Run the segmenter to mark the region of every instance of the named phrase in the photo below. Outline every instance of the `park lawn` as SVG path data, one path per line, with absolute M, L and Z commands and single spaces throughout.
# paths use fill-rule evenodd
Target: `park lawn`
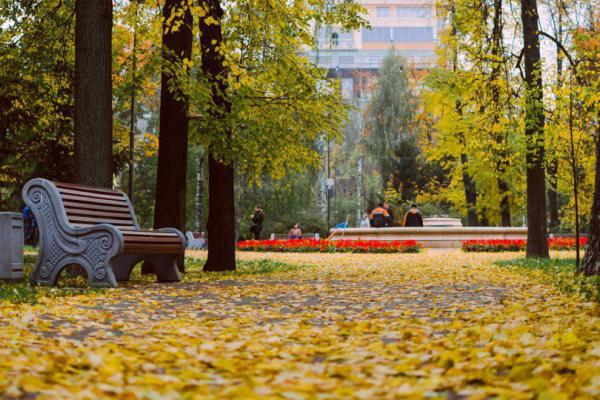
M 548 271 L 534 272 L 518 263 L 522 253 L 469 254 L 458 251 L 425 251 L 420 254 L 297 254 L 239 253 L 243 272 L 224 275 L 200 273 L 201 260 L 187 264 L 191 271 L 182 283 L 158 285 L 138 276 L 126 287 L 93 291 L 82 288 L 83 293 L 63 297 L 39 295 L 34 302 L 2 303 L 0 313 L 0 398 L 134 398 L 463 398 L 550 399 L 591 398 L 600 396 L 600 322 L 597 305 L 547 279 Z M 189 252 L 190 257 L 204 258 L 205 252 Z M 565 260 L 573 255 L 562 253 L 558 257 Z

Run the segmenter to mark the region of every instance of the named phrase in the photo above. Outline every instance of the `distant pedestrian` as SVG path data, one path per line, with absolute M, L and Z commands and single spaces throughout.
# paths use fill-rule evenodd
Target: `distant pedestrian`
M 260 240 L 260 235 L 262 230 L 262 226 L 264 221 L 264 212 L 261 206 L 256 206 L 255 211 L 251 218 L 250 232 L 253 233 L 255 240 Z
M 372 210 L 370 217 L 370 222 L 372 227 L 380 228 L 381 227 L 385 227 L 389 218 L 389 214 L 384 207 L 383 203 L 379 203 L 376 208 Z
M 291 239 L 302 239 L 302 232 L 300 228 L 298 223 L 296 223 L 293 227 L 288 233 L 288 238 Z
M 369 216 L 366 212 L 365 214 L 364 212 L 362 220 L 360 222 L 360 228 L 370 228 L 371 226 Z
M 37 242 L 36 238 L 37 236 L 37 222 L 33 213 L 29 206 L 26 205 L 23 209 L 22 214 L 23 212 L 24 237 L 24 244 L 35 246 Z
M 403 227 L 423 227 L 423 219 L 422 215 L 418 209 L 416 204 L 412 204 L 411 207 L 405 216 Z
M 393 226 L 394 222 L 394 217 L 392 209 L 388 203 L 386 202 L 383 203 L 383 208 L 387 211 L 389 215 L 388 214 L 387 222 L 386 226 Z

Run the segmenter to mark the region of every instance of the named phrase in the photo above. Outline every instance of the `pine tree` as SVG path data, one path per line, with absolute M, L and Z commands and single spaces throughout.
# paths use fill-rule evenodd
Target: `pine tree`
M 392 48 L 388 55 L 384 58 L 376 88 L 368 107 L 368 119 L 367 123 L 368 135 L 366 141 L 367 149 L 378 162 L 383 184 L 390 185 L 401 194 L 404 199 L 414 199 L 416 192 L 416 183 L 419 175 L 418 160 L 420 152 L 417 137 L 413 130 L 416 105 L 415 100 L 410 88 L 407 72 L 401 57 Z

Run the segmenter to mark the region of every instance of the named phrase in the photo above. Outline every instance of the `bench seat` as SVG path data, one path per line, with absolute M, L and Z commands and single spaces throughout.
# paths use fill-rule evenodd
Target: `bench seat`
M 115 287 L 118 280 L 128 280 L 134 266 L 141 261 L 149 262 L 160 281 L 179 281 L 178 271 L 183 271 L 184 253 L 187 244 L 182 232 L 172 228 L 153 230 L 145 230 L 140 228 L 128 197 L 122 191 L 49 181 L 44 179 L 33 179 L 24 186 L 23 199 L 32 209 L 40 228 L 40 251 L 37 264 L 32 273 L 32 280 L 41 285 L 54 285 L 61 269 L 70 264 L 80 264 L 86 271 L 90 285 Z

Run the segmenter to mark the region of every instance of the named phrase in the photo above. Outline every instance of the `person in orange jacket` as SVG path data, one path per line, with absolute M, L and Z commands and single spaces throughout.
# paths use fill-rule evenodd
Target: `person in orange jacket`
M 373 209 L 370 215 L 371 227 L 385 227 L 389 219 L 389 215 L 388 211 L 384 207 L 384 203 L 379 203 L 375 209 Z

